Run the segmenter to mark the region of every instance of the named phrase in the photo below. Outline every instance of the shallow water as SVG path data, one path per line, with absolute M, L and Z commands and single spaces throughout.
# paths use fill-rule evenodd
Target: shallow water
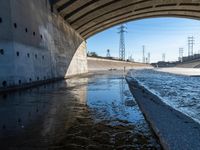
M 145 120 L 129 90 L 126 82 L 122 75 L 98 75 L 90 77 L 75 78 L 31 89 L 25 91 L 6 94 L 0 96 L 0 147 L 4 149 L 16 148 L 23 149 L 85 149 L 161 149 L 156 139 Z
M 142 84 L 151 91 L 160 97 L 164 102 L 189 116 L 195 120 L 200 123 L 200 77 L 192 77 L 188 76 L 171 74 L 169 73 L 159 72 L 152 70 L 134 70 L 128 74 L 135 78 Z

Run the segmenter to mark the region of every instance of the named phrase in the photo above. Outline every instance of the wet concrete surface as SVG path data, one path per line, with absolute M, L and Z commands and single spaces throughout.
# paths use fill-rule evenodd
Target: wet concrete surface
M 199 140 L 200 142 L 200 124 L 195 121 L 194 120 L 183 113 L 177 110 L 163 102 L 162 99 L 155 94 L 153 93 L 143 85 L 136 79 L 131 76 L 127 76 L 126 79 L 129 84 L 130 89 L 133 94 L 135 97 L 137 102 L 143 113 L 145 114 L 146 120 L 148 120 L 154 130 L 156 134 L 159 138 L 162 145 L 164 149 L 171 150 L 190 150 L 188 149 L 195 150 L 199 150 L 200 145 Z
M 150 69 L 145 69 L 143 70 L 133 70 L 129 72 L 129 75 L 136 80 L 147 89 L 156 95 L 160 97 L 161 101 L 162 101 L 173 108 L 185 114 L 193 119 L 199 123 L 200 123 L 200 92 L 200 78 L 198 77 L 192 77 L 188 75 L 178 75 L 170 73 L 163 72 L 157 71 Z M 176 72 L 174 71 L 180 72 L 180 70 L 184 72 L 188 72 L 188 67 L 187 69 L 183 68 L 181 69 L 173 68 L 173 70 L 169 68 L 165 69 L 161 69 L 164 71 L 169 70 Z M 191 74 L 193 69 L 191 68 L 190 67 Z M 195 74 L 195 69 L 194 72 Z
M 19 92 L 14 92 L 0 95 L 0 149 L 20 149 L 62 149 L 71 150 L 75 149 L 79 150 L 84 149 L 126 149 L 161 149 L 161 147 L 149 126 L 145 120 L 129 90 L 126 82 L 122 74 L 110 73 L 105 75 L 101 74 L 96 75 L 72 78 L 67 80 Z

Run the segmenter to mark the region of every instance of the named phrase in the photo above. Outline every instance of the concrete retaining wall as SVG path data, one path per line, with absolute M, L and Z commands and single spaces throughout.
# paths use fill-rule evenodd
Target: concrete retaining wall
M 0 3 L 0 87 L 18 86 L 29 83 L 47 80 L 47 79 L 62 78 L 70 74 L 83 73 L 87 72 L 87 62 L 85 54 L 85 50 L 86 48 L 84 39 L 74 30 L 59 16 L 51 12 L 50 4 L 48 0 L 1 0 Z M 72 59 L 76 59 L 70 64 Z M 81 63 L 78 61 L 81 57 Z M 78 48 L 79 52 L 75 53 Z
M 86 47 L 86 43 L 84 41 L 79 47 L 75 53 L 71 62 L 70 63 L 69 67 L 65 76 L 68 76 L 80 74 L 88 72 L 87 59 Z
M 123 70 L 125 66 L 126 71 L 127 70 L 135 68 L 151 68 L 153 67 L 148 64 L 137 63 L 129 62 L 114 60 L 105 59 L 92 57 L 88 57 L 87 59 L 88 63 L 88 70 L 90 71 L 107 70 L 112 69 Z
M 200 68 L 200 60 L 193 60 L 195 61 L 186 62 L 179 64 L 176 65 L 176 67 L 185 68 Z

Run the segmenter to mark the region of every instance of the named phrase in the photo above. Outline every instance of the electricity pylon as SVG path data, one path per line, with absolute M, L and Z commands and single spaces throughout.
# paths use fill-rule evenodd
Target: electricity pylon
M 121 25 L 119 28 L 119 32 L 118 32 L 120 35 L 119 52 L 119 59 L 121 60 L 125 60 L 125 40 L 124 33 L 128 31 L 124 30 L 127 28 L 122 24 Z

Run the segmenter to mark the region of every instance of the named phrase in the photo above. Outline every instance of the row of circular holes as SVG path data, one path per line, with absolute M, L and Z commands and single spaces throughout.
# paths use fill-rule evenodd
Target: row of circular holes
M 27 52 L 27 57 L 30 58 L 30 54 L 28 53 Z M 18 57 L 20 53 L 18 52 L 16 52 L 16 54 Z M 37 59 L 37 54 L 35 54 L 35 58 Z M 43 61 L 44 60 L 44 56 L 42 56 Z
M 15 29 L 16 27 L 17 29 L 17 24 L 16 23 L 13 24 Z M 28 29 L 26 27 L 25 30 L 26 34 L 28 31 Z M 36 32 L 33 32 L 33 36 L 36 36 Z M 40 38 L 43 39 L 43 37 L 44 36 L 40 35 Z
M 7 82 L 5 81 L 3 81 L 2 84 L 3 87 L 7 87 Z M 22 84 L 21 80 L 18 80 L 19 85 L 21 85 Z M 29 82 L 32 82 L 32 78 L 29 78 Z M 46 80 L 46 76 L 44 76 L 44 80 Z M 39 77 L 37 77 L 37 81 L 39 81 Z
M 7 86 L 7 82 L 5 81 L 2 82 L 3 87 L 6 87 Z M 4 50 L 2 49 L 0 49 L 0 54 L 3 55 L 4 54 Z M 30 54 L 28 52 L 27 56 L 30 57 Z M 29 81 L 32 82 L 32 79 L 30 77 Z M 19 56 L 19 52 L 15 53 L 18 55 L 16 56 Z M 44 75 L 44 80 L 46 80 L 46 77 Z M 21 84 L 21 80 L 19 80 L 19 84 Z M 35 58 L 37 58 L 37 55 L 35 55 Z M 37 77 L 37 80 L 39 80 L 39 77 Z M 44 59 L 44 56 L 41 57 Z
M 17 29 L 17 24 L 16 23 L 13 24 L 15 29 L 16 27 Z M 3 21 L 1 17 L 0 18 L 0 23 L 4 22 Z M 28 31 L 28 29 L 26 27 L 25 30 L 26 34 Z M 33 32 L 33 36 L 37 35 L 36 34 L 36 32 Z M 40 35 L 40 38 L 43 39 L 43 37 L 44 36 Z
M 5 81 L 2 82 L 3 87 L 6 87 L 7 86 L 7 82 Z M 0 54 L 3 55 L 4 54 L 4 50 L 2 49 L 0 49 Z M 17 28 L 17 24 L 15 23 L 14 22 L 14 27 Z M 0 23 L 2 23 L 2 18 L 0 18 Z M 19 56 L 19 52 L 16 52 L 17 56 Z M 31 54 L 27 53 L 27 56 L 30 57 L 30 55 Z M 33 33 L 34 37 L 36 34 L 34 31 Z M 28 30 L 26 27 L 25 31 L 28 32 Z M 32 82 L 32 80 L 30 77 L 29 81 Z M 21 84 L 21 80 L 19 80 L 19 84 Z M 43 38 L 42 35 L 40 35 L 41 39 Z M 37 58 L 37 54 L 36 53 L 35 58 Z M 44 80 L 46 80 L 46 78 L 44 75 Z M 37 80 L 39 80 L 39 77 L 37 77 Z M 44 59 L 44 56 L 41 57 Z
M 0 54 L 3 55 L 4 55 L 4 50 L 2 49 L 0 49 Z M 30 58 L 30 55 L 31 54 L 27 53 L 27 57 Z M 20 53 L 18 52 L 16 52 L 16 54 L 18 57 Z M 37 54 L 35 54 L 35 58 L 37 59 Z M 44 56 L 42 56 L 43 61 L 44 60 Z
M 0 54 L 3 55 L 4 54 L 4 50 L 2 49 L 0 49 Z M 15 23 L 14 22 L 14 27 L 17 28 L 17 24 Z M 30 55 L 31 54 L 27 53 L 27 57 L 30 57 Z M 0 23 L 2 23 L 2 18 L 0 18 Z M 25 31 L 28 32 L 28 29 L 26 27 Z M 33 33 L 34 37 L 36 34 L 34 31 Z M 42 34 L 41 36 L 40 34 L 41 40 L 43 38 Z M 19 56 L 19 52 L 15 53 L 18 55 L 16 56 Z M 37 54 L 35 54 L 35 58 L 37 58 Z M 44 59 L 44 56 L 41 57 Z
M 5 88 L 7 84 L 7 82 L 5 81 L 3 81 L 2 84 Z M 4 50 L 2 49 L 0 49 L 0 54 L 3 55 L 4 54 Z M 30 55 L 31 54 L 27 53 L 27 57 L 30 57 Z M 19 56 L 19 52 L 16 52 L 16 55 Z M 31 82 L 32 80 L 30 77 L 29 81 Z M 21 84 L 21 80 L 19 80 L 19 84 Z M 36 60 L 37 59 L 37 55 L 35 55 Z M 44 56 L 42 56 L 42 59 L 44 59 Z M 39 77 L 36 79 L 39 80 Z M 46 79 L 46 77 L 43 78 Z
M 4 50 L 2 49 L 0 49 L 0 54 L 3 55 L 4 54 Z M 14 27 L 17 28 L 17 24 L 15 23 L 14 22 Z M 0 23 L 2 23 L 2 18 L 0 16 Z M 31 54 L 27 53 L 27 57 L 30 57 L 30 55 Z M 25 31 L 28 32 L 28 29 L 26 27 Z M 34 37 L 36 34 L 34 31 L 33 33 Z M 42 34 L 41 36 L 40 34 L 41 40 L 43 38 Z M 17 52 L 17 56 L 19 56 L 19 52 Z M 37 54 L 35 54 L 35 58 L 37 58 Z M 44 59 L 44 56 L 41 57 Z

